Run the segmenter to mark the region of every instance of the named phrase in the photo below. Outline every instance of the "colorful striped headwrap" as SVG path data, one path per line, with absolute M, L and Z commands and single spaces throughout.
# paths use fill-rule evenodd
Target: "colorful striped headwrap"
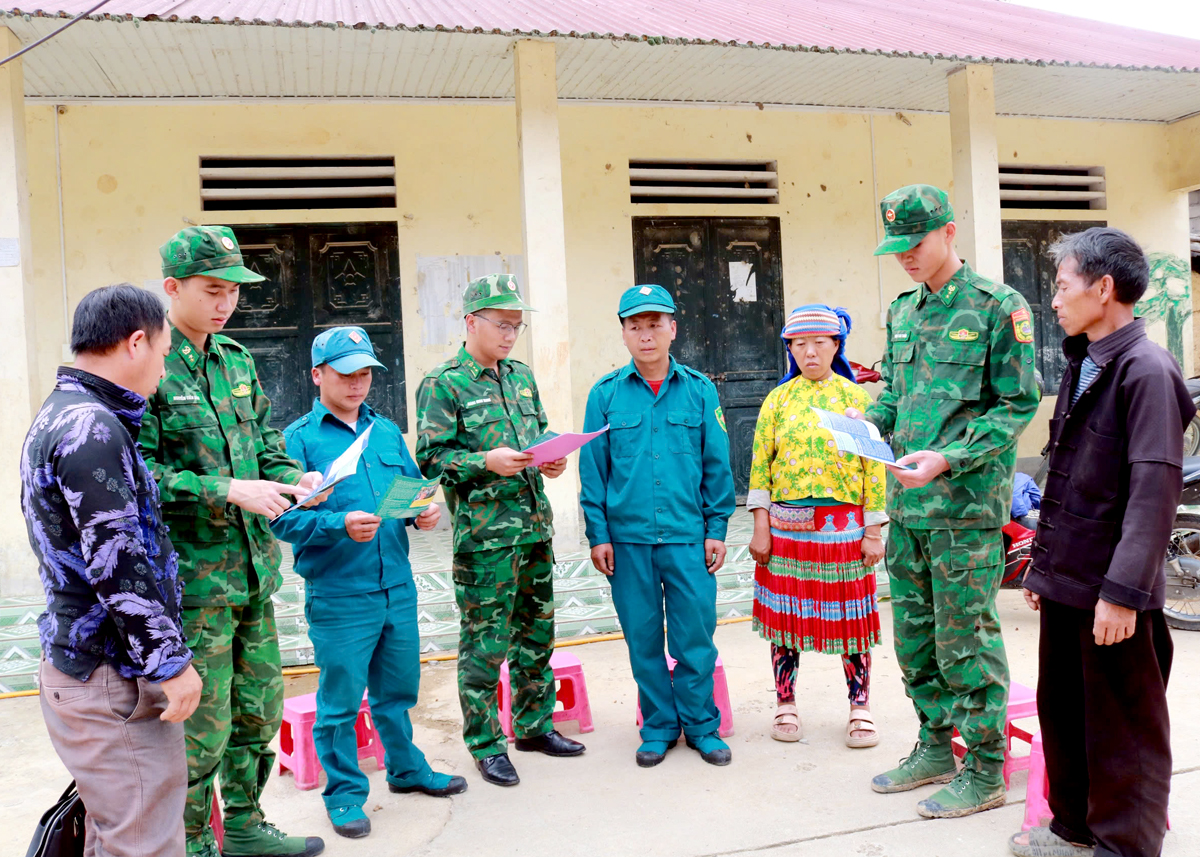
M 858 383 L 845 355 L 845 343 L 853 324 L 848 311 L 841 307 L 833 308 L 823 304 L 809 304 L 794 309 L 788 316 L 781 334 L 787 356 L 788 370 L 778 384 L 783 384 L 802 374 L 788 346 L 790 340 L 797 337 L 823 335 L 833 337 L 839 341 L 839 348 L 832 365 L 833 371 L 853 382 Z

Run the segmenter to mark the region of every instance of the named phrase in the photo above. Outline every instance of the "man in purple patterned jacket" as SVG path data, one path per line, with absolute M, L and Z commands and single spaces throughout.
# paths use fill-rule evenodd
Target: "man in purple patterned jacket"
M 39 675 L 42 712 L 54 747 L 74 779 L 87 811 L 87 853 L 177 857 L 184 852 L 183 810 L 188 781 L 182 722 L 196 709 L 202 687 L 180 624 L 181 587 L 177 577 L 177 557 L 162 521 L 157 487 L 138 450 L 136 438 L 147 399 L 159 385 L 171 339 L 162 304 L 151 293 L 127 284 L 98 289 L 85 296 L 75 311 L 71 346 L 77 357 L 73 368 L 59 367 L 56 386 L 38 413 L 24 443 L 21 456 L 22 506 L 48 604 L 38 621 L 43 654 Z

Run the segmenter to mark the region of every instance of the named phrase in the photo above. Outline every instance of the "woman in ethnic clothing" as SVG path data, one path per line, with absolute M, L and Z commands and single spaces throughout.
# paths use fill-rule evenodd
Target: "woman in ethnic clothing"
M 812 407 L 843 413 L 849 406 L 863 410 L 872 400 L 856 383 L 843 349 L 852 323 L 847 311 L 813 303 L 792 311 L 781 334 L 787 349 L 789 371 L 762 404 L 756 430 L 747 504 L 756 523 L 749 550 L 756 563 L 753 626 L 771 645 L 778 704 L 771 733 L 779 741 L 799 741 L 803 733 L 795 701 L 795 683 L 799 651 L 813 651 L 842 656 L 851 707 L 845 742 L 851 748 L 874 747 L 880 739 L 869 709 L 870 648 L 882 642 L 873 567 L 885 553 L 880 531 L 885 520 L 885 472 L 882 464 L 839 451 L 830 432 L 820 427 Z

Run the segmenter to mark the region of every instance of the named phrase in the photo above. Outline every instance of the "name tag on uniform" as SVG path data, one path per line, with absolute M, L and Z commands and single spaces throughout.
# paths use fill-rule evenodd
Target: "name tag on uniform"
M 196 403 L 200 402 L 200 396 L 193 394 L 176 393 L 172 395 L 170 400 L 171 404 L 179 404 Z
M 231 392 L 232 396 L 241 398 L 250 396 L 252 392 L 252 388 L 248 383 L 243 383 L 233 388 Z
M 492 397 L 484 397 L 467 402 L 464 406 L 465 408 L 469 408 L 485 404 L 492 404 Z
M 953 341 L 964 342 L 974 341 L 978 340 L 980 335 L 978 331 L 963 328 L 963 329 L 955 330 L 948 332 L 948 338 Z
M 910 339 L 911 331 L 905 330 L 898 331 L 893 331 L 892 336 L 892 341 L 906 341 Z

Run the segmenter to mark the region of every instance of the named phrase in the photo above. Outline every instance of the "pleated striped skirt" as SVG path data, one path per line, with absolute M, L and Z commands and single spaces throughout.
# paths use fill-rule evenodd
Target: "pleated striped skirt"
M 863 567 L 861 544 L 865 529 L 862 507 L 853 505 L 795 507 L 772 504 L 770 508 L 772 543 L 768 565 L 756 565 L 752 627 L 766 640 L 789 649 L 835 654 L 856 654 L 882 642 L 874 570 Z

